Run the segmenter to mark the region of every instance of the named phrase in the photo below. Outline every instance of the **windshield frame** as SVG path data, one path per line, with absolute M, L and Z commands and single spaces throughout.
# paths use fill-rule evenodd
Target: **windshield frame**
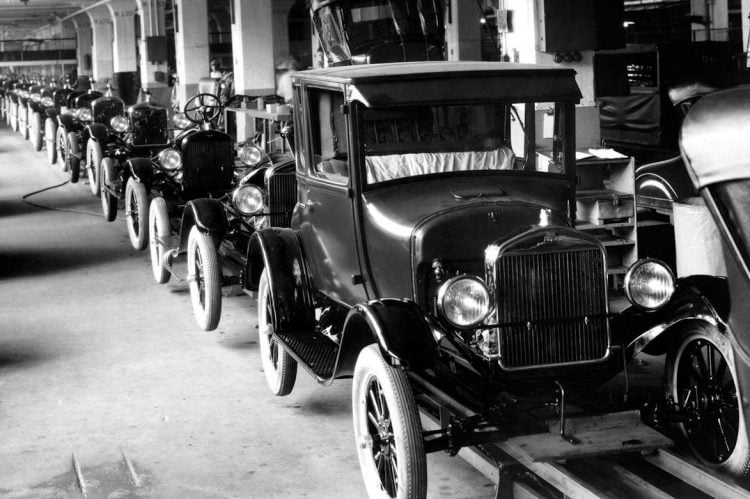
M 515 115 L 524 119 L 524 126 L 534 130 L 534 133 L 524 133 L 523 147 L 526 160 L 526 169 L 508 169 L 476 170 L 441 172 L 424 175 L 406 176 L 378 182 L 368 182 L 366 170 L 366 149 L 363 128 L 363 114 L 370 109 L 399 109 L 407 106 L 386 106 L 374 108 L 365 107 L 361 102 L 352 101 L 349 108 L 352 148 L 352 152 L 356 152 L 352 158 L 356 164 L 354 168 L 357 183 L 362 191 L 444 177 L 448 179 L 457 176 L 513 176 L 548 178 L 557 180 L 566 179 L 575 188 L 575 102 L 562 100 L 556 102 L 556 110 L 560 115 L 560 119 L 555 120 L 554 139 L 541 141 L 541 124 L 538 119 L 539 111 L 535 105 L 543 102 L 531 102 L 524 106 L 524 111 Z M 538 153 L 556 157 L 562 167 L 563 173 L 544 172 L 535 170 Z M 467 102 L 463 101 L 458 105 L 504 105 L 523 104 L 518 102 L 498 101 Z M 436 102 L 432 103 L 419 103 L 419 105 L 436 106 L 452 105 L 452 103 Z

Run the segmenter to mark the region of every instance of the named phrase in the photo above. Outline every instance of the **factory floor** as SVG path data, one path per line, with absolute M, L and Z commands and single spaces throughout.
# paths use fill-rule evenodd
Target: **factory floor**
M 266 385 L 258 352 L 255 303 L 245 295 L 224 298 L 221 323 L 215 332 L 202 332 L 194 321 L 186 283 L 159 285 L 153 281 L 148 253 L 132 250 L 122 218 L 107 224 L 102 217 L 99 200 L 91 195 L 84 178 L 77 184 L 66 183 L 67 175 L 2 122 L 0 126 L 0 497 L 156 497 L 163 498 L 286 497 L 360 498 L 365 496 L 352 430 L 350 399 L 351 381 L 343 380 L 325 389 L 300 371 L 295 389 L 289 397 L 273 397 Z M 494 485 L 460 459 L 437 452 L 428 456 L 429 497 L 494 497 Z

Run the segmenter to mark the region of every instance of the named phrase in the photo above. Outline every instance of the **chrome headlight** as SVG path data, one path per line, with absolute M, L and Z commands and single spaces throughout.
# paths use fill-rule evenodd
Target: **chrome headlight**
M 25 99 L 29 98 L 29 92 L 25 90 L 22 90 L 20 93 L 20 97 Z
M 654 259 L 642 259 L 635 262 L 625 275 L 624 286 L 627 297 L 631 303 L 645 310 L 656 310 L 664 306 L 670 299 L 675 289 L 675 279 L 671 270 L 661 261 Z
M 93 117 L 91 110 L 87 108 L 80 108 L 78 111 L 77 116 L 79 120 L 84 121 L 92 121 Z
M 42 105 L 46 107 L 50 107 L 54 106 L 54 102 L 52 98 L 48 96 L 47 97 L 43 97 L 41 100 Z
M 232 196 L 232 201 L 234 206 L 242 215 L 247 216 L 254 215 L 262 211 L 264 202 L 263 197 L 263 193 L 260 188 L 254 185 L 245 185 L 235 190 Z
M 173 117 L 173 123 L 176 128 L 180 129 L 184 129 L 191 128 L 194 124 L 188 119 L 184 113 L 176 113 Z
M 241 162 L 247 166 L 255 166 L 260 163 L 263 158 L 263 153 L 260 148 L 252 144 L 244 144 L 241 149 L 239 154 Z
M 464 274 L 455 277 L 442 284 L 438 291 L 438 307 L 440 312 L 447 321 L 457 328 L 470 328 L 482 322 L 490 312 L 490 297 L 488 289 L 482 280 L 474 276 Z
M 40 102 L 42 98 L 41 99 L 41 94 L 37 93 L 33 93 L 30 95 L 30 99 L 34 102 Z
M 121 116 L 114 116 L 110 121 L 110 125 L 114 131 L 119 132 L 126 132 L 129 128 L 129 121 L 127 117 Z
M 158 154 L 158 159 L 162 167 L 166 169 L 171 171 L 179 169 L 182 165 L 182 161 L 180 152 L 174 149 L 165 149 Z

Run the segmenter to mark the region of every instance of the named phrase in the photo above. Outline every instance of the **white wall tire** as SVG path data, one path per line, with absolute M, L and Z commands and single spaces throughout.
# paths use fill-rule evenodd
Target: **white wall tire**
M 383 358 L 377 345 L 372 344 L 364 348 L 360 353 L 355 366 L 352 389 L 352 404 L 355 440 L 362 474 L 369 497 L 416 498 L 426 498 L 427 484 L 426 458 L 419 414 L 410 385 L 404 371 L 389 365 Z
M 54 166 L 57 161 L 57 150 L 56 146 L 57 124 L 52 118 L 46 118 L 44 126 L 44 138 L 47 157 L 49 164 Z
M 125 207 L 126 223 L 131 244 L 134 249 L 141 251 L 146 248 L 148 241 L 148 199 L 145 185 L 131 177 L 127 181 L 125 193 Z
M 102 186 L 100 190 L 100 196 L 102 208 L 102 214 L 107 222 L 113 222 L 116 218 L 118 198 L 104 187 L 106 179 L 103 173 L 108 166 L 106 166 L 114 161 L 110 158 L 103 158 L 101 164 L 102 178 Z
M 25 141 L 29 139 L 29 126 L 28 128 L 29 111 L 27 107 L 19 106 L 19 132 Z
M 208 332 L 217 328 L 220 318 L 222 301 L 221 288 L 221 269 L 215 244 L 209 235 L 202 232 L 194 225 L 189 232 L 187 262 L 188 260 L 187 278 L 189 285 L 191 300 L 195 318 L 200 328 Z
M 35 151 L 41 151 L 43 143 L 42 131 L 42 118 L 40 112 L 35 112 L 31 114 L 30 123 L 30 140 Z
M 733 351 L 729 338 L 719 333 L 714 326 L 707 324 L 693 324 L 668 350 L 665 364 L 666 388 L 667 396 L 677 403 L 683 413 L 688 416 L 688 420 L 677 425 L 694 455 L 706 466 L 738 478 L 746 477 L 750 472 L 750 448 L 744 415 L 738 404 L 736 374 Z
M 292 392 L 296 380 L 297 368 L 297 362 L 284 348 L 280 346 L 273 337 L 272 304 L 269 282 L 269 277 L 266 269 L 264 269 L 259 282 L 258 297 L 258 321 L 259 349 L 266 381 L 272 393 L 277 396 L 285 396 Z
M 101 185 L 101 163 L 103 156 L 100 144 L 89 138 L 87 145 L 86 157 L 87 159 L 86 163 L 88 171 L 89 186 L 93 196 L 99 196 Z
M 152 199 L 149 211 L 149 241 L 152 269 L 155 281 L 160 284 L 164 284 L 169 281 L 171 274 L 163 264 L 163 260 L 165 252 L 169 252 L 168 262 L 171 266 L 171 249 L 167 243 L 171 234 L 169 217 L 166 203 L 163 197 L 157 197 Z
M 70 183 L 77 183 L 80 178 L 80 156 L 82 152 L 80 146 L 80 141 L 78 136 L 74 131 L 67 134 L 66 150 L 66 161 L 67 169 L 70 175 Z
M 67 151 L 67 134 L 64 127 L 58 126 L 55 136 L 56 149 L 57 153 L 56 156 L 57 164 L 63 171 L 67 171 L 67 163 L 66 159 Z

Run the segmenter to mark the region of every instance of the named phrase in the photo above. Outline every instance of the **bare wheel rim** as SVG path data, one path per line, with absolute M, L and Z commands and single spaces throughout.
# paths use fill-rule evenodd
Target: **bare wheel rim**
M 139 205 L 135 189 L 131 189 L 130 194 L 130 210 L 126 215 L 129 217 L 131 225 L 135 233 L 139 235 L 140 231 Z
M 202 307 L 205 308 L 206 302 L 206 296 L 205 279 L 202 258 L 201 252 L 199 246 L 196 245 L 194 252 L 195 262 L 194 269 L 194 273 L 196 282 L 198 289 L 198 293 L 199 301 Z
M 709 463 L 720 464 L 726 461 L 734 451 L 740 426 L 740 416 L 735 383 L 726 359 L 720 350 L 714 343 L 703 338 L 697 338 L 685 344 L 680 352 L 676 363 L 675 382 L 675 400 L 688 419 L 683 423 L 683 427 L 693 447 L 694 451 Z
M 398 456 L 389 408 L 380 383 L 376 377 L 372 376 L 368 381 L 366 392 L 366 403 L 367 431 L 373 443 L 372 448 L 372 455 L 382 487 L 390 497 L 396 497 L 398 490 Z

